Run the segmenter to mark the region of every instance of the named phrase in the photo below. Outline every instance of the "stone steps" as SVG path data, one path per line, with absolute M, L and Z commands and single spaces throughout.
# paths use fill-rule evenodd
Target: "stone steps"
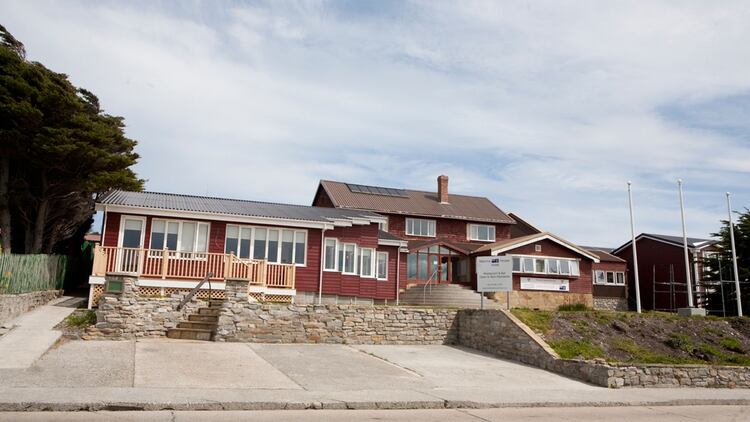
M 212 341 L 216 331 L 218 320 L 224 300 L 213 299 L 209 301 L 209 306 L 200 308 L 194 313 L 187 315 L 187 320 L 179 322 L 177 327 L 167 330 L 167 338 Z
M 429 286 L 425 290 L 424 285 L 415 285 L 409 286 L 405 292 L 400 295 L 400 303 L 406 305 L 435 306 L 469 308 L 480 308 L 481 304 L 481 295 L 472 289 L 458 284 L 436 284 Z M 498 309 L 502 307 L 498 302 L 485 297 L 484 304 L 485 309 Z

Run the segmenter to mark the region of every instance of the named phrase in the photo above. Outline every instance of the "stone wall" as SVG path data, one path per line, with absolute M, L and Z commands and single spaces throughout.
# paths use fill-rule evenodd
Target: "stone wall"
M 167 298 L 141 297 L 139 291 L 136 278 L 125 276 L 107 276 L 108 278 L 116 278 L 123 283 L 123 292 L 118 294 L 104 293 L 99 300 L 99 305 L 96 311 L 97 323 L 88 329 L 84 339 L 106 338 L 111 339 L 129 339 L 141 337 L 164 337 L 169 329 L 176 327 L 179 322 L 187 319 L 187 315 L 196 312 L 201 307 L 208 306 L 207 302 L 194 298 L 180 310 L 176 309 L 186 294 L 175 294 Z
M 46 290 L 20 294 L 6 294 L 0 295 L 0 324 L 10 321 L 18 316 L 35 308 L 46 304 L 52 300 L 61 296 L 62 290 Z
M 605 297 L 593 297 L 593 308 L 596 310 L 621 311 L 628 311 L 628 306 L 627 299 L 623 298 Z
M 588 307 L 592 307 L 594 299 L 591 293 L 554 292 L 540 291 L 515 290 L 511 292 L 511 306 L 514 308 L 524 308 L 546 310 L 557 310 L 559 306 L 576 304 L 580 303 L 584 304 Z M 503 307 L 507 307 L 507 296 L 506 292 L 496 292 L 489 295 L 500 303 Z
M 502 310 L 463 310 L 459 312 L 458 344 L 493 354 L 499 357 L 524 363 L 597 385 L 613 388 L 630 387 L 691 387 L 750 388 L 750 367 L 711 366 L 705 365 L 611 365 L 600 360 L 590 361 L 561 359 L 540 337 L 509 312 Z

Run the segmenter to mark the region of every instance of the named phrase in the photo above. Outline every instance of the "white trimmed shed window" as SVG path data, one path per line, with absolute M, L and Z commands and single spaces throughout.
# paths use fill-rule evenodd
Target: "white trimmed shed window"
M 388 252 L 377 252 L 376 272 L 376 276 L 378 280 L 387 280 L 388 275 L 387 272 L 388 256 Z
M 359 248 L 360 276 L 370 278 L 374 277 L 374 270 L 375 272 L 374 264 L 375 264 L 374 260 L 375 250 L 371 248 Z
M 306 250 L 307 232 L 302 230 L 276 229 L 270 229 L 262 227 L 256 227 L 232 225 L 227 225 L 225 244 L 225 253 L 232 253 L 242 259 L 266 259 L 270 262 L 302 265 L 306 264 Z
M 436 224 L 435 220 L 425 219 L 410 218 L 406 218 L 406 234 L 414 236 L 435 237 L 436 235 Z
M 546 274 L 551 275 L 562 275 L 579 276 L 579 264 L 578 260 L 561 258 L 552 258 L 532 256 L 512 256 L 512 263 L 513 261 L 512 271 L 516 273 Z
M 595 284 L 614 285 L 625 285 L 624 272 L 597 270 L 594 273 L 594 280 Z
M 496 239 L 495 230 L 495 226 L 491 225 L 469 224 L 469 239 L 476 241 L 490 241 L 494 242 Z
M 209 224 L 186 221 L 178 221 L 159 219 L 152 220 L 150 240 L 150 249 L 155 250 L 167 249 L 171 251 L 179 251 L 183 256 L 188 256 L 192 253 L 206 253 L 208 241 Z
M 338 240 L 334 238 L 326 238 L 325 241 L 324 266 L 324 270 L 331 271 L 337 271 L 337 262 Z

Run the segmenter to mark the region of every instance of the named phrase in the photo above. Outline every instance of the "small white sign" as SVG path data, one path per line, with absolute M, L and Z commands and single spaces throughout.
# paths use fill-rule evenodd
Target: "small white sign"
M 521 283 L 521 289 L 530 290 L 558 291 L 569 292 L 569 280 L 563 279 L 557 279 L 535 278 L 523 277 L 520 279 Z
M 504 256 L 483 256 L 476 258 L 477 286 L 477 292 L 483 292 L 512 291 L 512 258 Z

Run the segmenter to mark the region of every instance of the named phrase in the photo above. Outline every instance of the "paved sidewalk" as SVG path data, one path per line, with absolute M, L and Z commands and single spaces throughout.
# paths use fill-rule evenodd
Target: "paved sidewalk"
M 0 369 L 0 411 L 47 410 L 249 410 L 356 409 L 458 409 L 513 407 L 729 405 L 750 405 L 750 390 L 684 388 L 670 389 L 608 389 L 587 384 L 531 367 L 499 359 L 468 349 L 445 346 L 366 346 L 283 344 L 212 343 L 180 340 L 147 340 L 143 341 L 71 341 L 51 350 L 28 369 Z
M 28 368 L 52 346 L 60 337 L 62 333 L 52 328 L 74 311 L 77 306 L 84 299 L 63 296 L 22 315 L 6 324 L 15 327 L 0 338 L 0 369 L 19 368 Z

